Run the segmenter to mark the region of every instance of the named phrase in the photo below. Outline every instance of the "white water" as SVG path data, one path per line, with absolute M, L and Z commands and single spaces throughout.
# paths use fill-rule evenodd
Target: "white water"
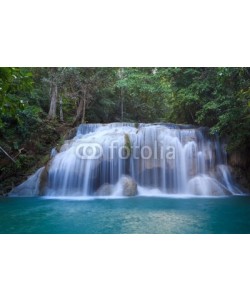
M 227 166 L 225 156 L 218 141 L 209 140 L 204 129 L 199 129 L 169 124 L 140 124 L 137 129 L 133 123 L 114 123 L 105 125 L 97 124 L 79 125 L 76 137 L 70 141 L 66 141 L 60 152 L 54 156 L 49 172 L 46 196 L 93 196 L 99 188 L 106 184 L 112 185 L 112 195 L 116 196 L 123 195 L 119 180 L 125 175 L 130 175 L 138 185 L 138 193 L 146 195 L 173 194 L 181 195 L 182 194 L 212 196 L 232 194 L 240 194 L 241 192 L 234 184 Z M 84 152 L 88 148 L 98 152 L 101 148 L 102 154 L 95 159 L 84 156 Z M 123 146 L 128 146 L 127 150 Z

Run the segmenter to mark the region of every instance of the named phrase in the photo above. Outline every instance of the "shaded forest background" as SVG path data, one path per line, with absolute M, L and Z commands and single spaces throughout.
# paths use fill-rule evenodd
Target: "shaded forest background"
M 9 189 L 34 171 L 34 169 L 48 161 L 51 148 L 59 144 L 66 138 L 70 138 L 70 132 L 80 123 L 141 122 L 169 122 L 209 127 L 211 135 L 217 134 L 226 140 L 228 153 L 237 153 L 237 157 L 242 156 L 246 158 L 250 147 L 250 68 L 80 68 L 17 68 L 0 68 L 0 194 Z M 1 149 L 7 152 L 15 162 L 11 161 Z

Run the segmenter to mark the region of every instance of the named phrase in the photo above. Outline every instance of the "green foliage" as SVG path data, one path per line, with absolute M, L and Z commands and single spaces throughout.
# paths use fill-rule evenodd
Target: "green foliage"
M 10 120 L 10 119 L 19 123 L 20 119 L 18 113 L 24 109 L 27 104 L 27 96 L 31 90 L 33 81 L 32 80 L 32 73 L 25 68 L 0 68 L 0 130 L 7 126 Z
M 43 125 L 42 124 L 42 122 L 41 118 L 42 112 L 41 108 L 33 106 L 27 106 L 22 110 L 18 112 L 18 115 L 19 123 L 16 127 L 17 132 L 24 138 L 27 138 L 30 134 L 32 132 L 36 129 L 39 124 Z
M 78 105 L 84 90 L 87 91 L 86 112 L 85 122 L 99 122 L 103 123 L 119 121 L 146 122 L 162 122 L 186 123 L 210 127 L 212 134 L 217 133 L 228 138 L 230 150 L 249 145 L 250 99 L 250 68 L 126 68 L 61 68 L 0 68 L 0 134 L 7 136 L 14 127 L 16 132 L 24 138 L 28 138 L 44 120 L 49 109 L 51 88 L 52 82 L 57 85 L 59 95 L 62 99 L 62 107 L 64 115 L 64 122 L 71 124 L 75 118 Z M 57 113 L 59 117 L 59 107 Z
M 131 155 L 132 148 L 131 147 L 131 142 L 128 134 L 125 134 L 124 137 L 125 147 L 126 151 L 126 155 L 129 156 Z
M 249 131 L 250 125 L 249 110 L 250 88 L 250 68 L 176 68 L 167 70 L 167 74 L 171 83 L 172 97 L 169 101 L 170 105 L 170 109 L 167 116 L 171 121 L 178 122 L 188 123 L 211 127 L 211 133 L 218 133 L 222 136 L 227 137 L 229 141 L 229 145 L 228 150 L 232 151 L 235 149 L 246 150 L 250 144 L 250 135 Z
M 160 71 L 155 68 L 122 68 L 122 72 L 120 71 L 116 84 L 118 95 L 118 99 L 123 100 L 124 104 L 124 121 L 147 122 L 155 122 L 164 121 L 168 107 L 167 100 L 169 96 L 170 89 L 169 88 L 169 83 L 165 81 L 165 79 Z
M 91 123 L 104 123 L 126 121 L 134 122 L 137 129 L 140 122 L 171 122 L 210 127 L 210 134 L 217 134 L 227 139 L 229 151 L 237 150 L 244 153 L 249 153 L 250 146 L 250 68 L 118 68 L 67 68 L 63 67 L 49 68 L 0 68 L 0 136 L 1 146 L 16 159 L 16 164 L 10 163 L 6 157 L 0 153 L 0 182 L 6 180 L 10 183 L 9 178 L 21 177 L 44 164 L 43 158 L 48 161 L 50 148 L 62 143 L 63 139 L 59 140 L 61 135 L 65 134 L 64 130 L 73 125 L 82 98 L 86 96 L 84 118 L 79 119 Z M 57 89 L 57 105 L 56 118 L 48 122 L 47 117 L 51 103 L 52 89 L 55 85 Z M 64 121 L 59 121 L 59 99 L 62 99 L 62 106 Z M 125 134 L 125 145 L 130 155 L 131 146 L 128 138 Z M 14 179 L 15 184 L 19 183 L 20 179 Z

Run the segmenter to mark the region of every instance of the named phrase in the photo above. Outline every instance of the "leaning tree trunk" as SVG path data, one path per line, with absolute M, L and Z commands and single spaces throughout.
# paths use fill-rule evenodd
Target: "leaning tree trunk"
M 50 109 L 48 114 L 48 118 L 50 119 L 54 119 L 56 118 L 56 114 L 57 98 L 57 84 L 53 82 L 51 84 L 51 94 Z

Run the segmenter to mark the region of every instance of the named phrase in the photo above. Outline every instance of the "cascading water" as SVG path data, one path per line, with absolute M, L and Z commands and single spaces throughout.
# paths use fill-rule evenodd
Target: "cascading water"
M 78 127 L 77 134 L 72 140 L 66 141 L 57 154 L 54 150 L 49 166 L 39 173 L 47 172 L 45 183 L 43 181 L 43 195 L 52 196 L 86 196 L 119 195 L 152 194 L 156 193 L 169 194 L 217 195 L 240 194 L 241 192 L 234 184 L 226 163 L 226 157 L 218 141 L 207 138 L 206 129 L 170 124 L 141 124 L 125 123 L 113 123 L 104 125 L 100 124 L 83 124 Z M 12 195 L 18 194 L 22 185 L 12 191 Z

